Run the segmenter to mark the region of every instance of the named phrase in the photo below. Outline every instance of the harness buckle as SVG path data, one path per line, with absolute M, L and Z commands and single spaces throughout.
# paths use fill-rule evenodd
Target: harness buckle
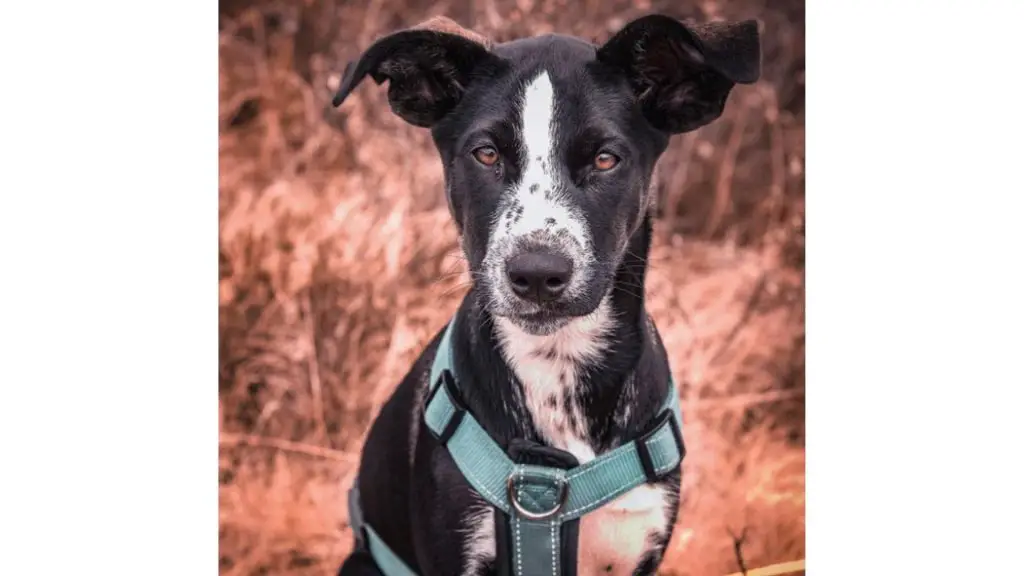
M 519 515 L 531 520 L 541 520 L 552 517 L 561 511 L 568 499 L 569 483 L 562 477 L 551 478 L 537 474 L 530 474 L 529 467 L 519 469 L 508 476 L 507 485 L 507 497 L 511 505 Z M 525 478 L 529 480 L 534 480 L 533 484 L 536 486 L 536 480 L 541 480 L 549 482 L 553 481 L 552 485 L 557 492 L 554 505 L 549 509 L 538 511 L 531 511 L 522 504 L 517 496 L 519 485 L 516 478 L 521 481 Z
M 467 410 L 460 400 L 457 394 L 456 385 L 453 374 L 447 369 L 442 371 L 437 384 L 433 387 L 424 404 L 425 407 L 429 407 L 436 395 L 443 389 L 454 409 L 454 413 L 439 434 L 433 434 L 438 441 L 442 446 L 446 445 L 458 428 Z
M 665 409 L 659 416 L 650 430 L 634 442 L 641 465 L 648 483 L 654 483 L 666 474 L 667 470 L 660 474 L 656 471 L 647 443 L 653 436 L 661 431 L 666 422 L 670 427 L 679 455 L 679 463 L 681 464 L 686 452 L 678 422 L 672 409 Z

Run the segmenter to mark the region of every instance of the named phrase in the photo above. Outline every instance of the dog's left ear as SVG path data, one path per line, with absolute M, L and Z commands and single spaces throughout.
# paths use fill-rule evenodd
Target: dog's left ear
M 757 81 L 760 75 L 760 42 L 757 22 L 753 20 L 738 22 L 715 22 L 699 25 L 688 25 L 664 15 L 652 15 L 633 20 L 598 49 L 597 57 L 599 61 L 625 72 L 648 120 L 655 127 L 671 134 L 688 132 L 711 122 L 721 115 L 730 91 L 736 83 L 749 84 Z
M 484 62 L 493 62 L 498 60 L 489 50 L 490 42 L 478 34 L 462 27 L 448 18 L 436 17 L 416 26 L 381 38 L 368 48 L 357 61 L 348 64 L 332 102 L 335 107 L 339 106 L 368 74 L 379 85 L 388 80 L 388 100 L 393 111 L 407 122 L 420 127 L 431 127 L 457 105 L 473 77 L 474 71 Z

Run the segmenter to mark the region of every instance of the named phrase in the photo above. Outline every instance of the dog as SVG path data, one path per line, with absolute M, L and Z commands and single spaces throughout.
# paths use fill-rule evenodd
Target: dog
M 443 17 L 381 38 L 346 68 L 332 105 L 339 106 L 367 75 L 387 87 L 391 111 L 413 126 L 429 128 L 443 165 L 446 198 L 473 281 L 450 326 L 436 334 L 379 413 L 367 436 L 350 505 L 357 544 L 340 568 L 341 576 L 388 574 L 362 523 L 410 573 L 426 575 L 528 574 L 537 553 L 520 550 L 518 516 L 496 509 L 453 457 L 443 436 L 425 426 L 424 408 L 435 393 L 431 369 L 442 346 L 449 351 L 458 386 L 438 385 L 512 461 L 570 470 L 590 463 L 650 432 L 668 395 L 677 398 L 664 346 L 644 304 L 644 284 L 652 232 L 652 173 L 671 136 L 694 130 L 720 117 L 734 85 L 757 82 L 760 74 L 760 41 L 757 21 L 685 23 L 661 14 L 631 20 L 601 46 L 561 34 L 496 43 Z M 548 573 L 591 575 L 655 574 L 671 538 L 678 511 L 681 470 L 676 460 L 666 474 L 654 475 L 561 528 L 552 522 Z M 509 476 L 509 499 L 516 495 Z M 679 462 L 684 452 L 679 436 Z

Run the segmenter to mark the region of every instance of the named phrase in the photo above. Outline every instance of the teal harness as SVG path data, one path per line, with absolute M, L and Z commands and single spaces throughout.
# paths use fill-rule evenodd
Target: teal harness
M 445 330 L 432 366 L 429 392 L 424 413 L 425 424 L 451 455 L 455 463 L 474 490 L 500 512 L 499 516 L 507 522 L 503 528 L 504 543 L 499 533 L 498 553 L 499 573 L 514 576 L 574 576 L 576 565 L 576 542 L 578 530 L 565 530 L 572 525 L 578 526 L 578 519 L 641 484 L 655 482 L 679 468 L 685 453 L 680 427 L 682 421 L 675 383 L 670 381 L 669 392 L 653 427 L 641 437 L 582 465 L 569 469 L 514 462 L 458 401 L 450 340 L 454 319 Z M 355 487 L 350 495 L 351 524 L 385 576 L 416 576 L 369 525 L 362 522 L 358 494 Z

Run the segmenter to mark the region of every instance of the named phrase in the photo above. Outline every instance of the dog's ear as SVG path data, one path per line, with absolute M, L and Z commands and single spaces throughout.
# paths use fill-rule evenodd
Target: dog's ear
M 368 74 L 379 85 L 389 80 L 388 97 L 391 108 L 399 117 L 416 126 L 431 127 L 459 102 L 471 79 L 473 72 L 480 64 L 498 59 L 489 52 L 490 42 L 479 34 L 463 28 L 449 18 L 435 17 L 415 27 L 386 36 L 378 40 L 364 52 L 358 61 L 349 63 L 344 72 L 337 92 L 332 102 L 335 107 L 339 106 Z
M 656 128 L 672 134 L 687 132 L 709 123 L 721 115 L 730 91 L 736 83 L 748 84 L 757 81 L 760 75 L 760 41 L 757 21 L 751 20 L 736 22 L 716 22 L 699 25 L 688 25 L 664 15 L 649 15 L 630 22 L 598 49 L 597 60 L 625 72 L 637 96 L 646 117 Z

